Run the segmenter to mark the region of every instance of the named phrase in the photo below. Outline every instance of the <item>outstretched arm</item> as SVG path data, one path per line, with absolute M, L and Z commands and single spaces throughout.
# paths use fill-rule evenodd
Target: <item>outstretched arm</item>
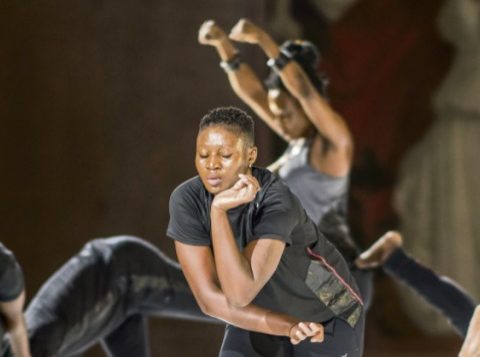
M 353 149 L 353 144 L 350 132 L 343 118 L 335 111 L 331 107 L 314 86 L 300 65 L 294 61 L 289 61 L 281 68 L 277 67 L 276 69 L 283 83 L 290 93 L 298 100 L 307 116 L 318 132 L 317 141 L 312 148 L 315 154 L 311 156 L 311 164 L 318 169 L 332 175 L 343 176 L 349 172 L 351 164 Z M 241 19 L 230 32 L 230 38 L 237 41 L 258 44 L 272 61 L 280 57 L 280 48 L 270 35 L 246 19 Z M 324 139 L 327 143 L 325 147 Z
M 231 87 L 241 100 L 246 104 L 273 130 L 280 136 L 285 139 L 268 106 L 267 97 L 267 93 L 262 83 L 249 65 L 241 61 L 237 50 L 226 34 L 212 19 L 203 23 L 200 28 L 198 39 L 201 44 L 213 46 L 217 51 L 220 57 L 222 65 L 226 72 Z
M 23 310 L 25 299 L 25 293 L 23 290 L 20 295 L 12 301 L 4 302 L 0 302 L 0 312 L 4 319 L 7 331 L 10 336 L 11 347 L 15 356 L 24 357 L 31 357 L 25 321 L 23 314 Z

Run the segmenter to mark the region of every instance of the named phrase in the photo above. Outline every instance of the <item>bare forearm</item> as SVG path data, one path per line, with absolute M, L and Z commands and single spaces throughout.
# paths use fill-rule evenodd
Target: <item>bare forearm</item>
M 7 333 L 10 335 L 11 346 L 15 356 L 30 357 L 28 338 L 26 327 L 26 325 L 23 314 L 23 309 L 25 298 L 25 291 L 23 290 L 18 297 L 11 301 L 0 303 L 0 311 L 3 316 L 6 326 Z
M 217 273 L 223 292 L 228 296 L 238 296 L 239 292 L 244 293 L 245 289 L 252 284 L 254 279 L 250 264 L 243 254 L 241 253 L 236 244 L 227 214 L 224 210 L 212 206 L 211 213 L 211 228 L 214 256 Z
M 245 103 L 251 107 L 261 105 L 267 105 L 267 93 L 259 79 L 248 64 L 242 62 L 237 70 L 226 72 L 231 86 L 234 91 Z
M 242 62 L 237 70 L 233 71 L 227 71 L 228 80 L 232 88 L 237 96 L 257 114 L 259 118 L 263 120 L 276 134 L 285 139 L 278 125 L 278 122 L 274 118 L 272 113 L 268 105 L 267 92 L 263 84 L 248 64 Z
M 238 52 L 237 50 L 231 41 L 225 36 L 224 36 L 217 42 L 216 42 L 214 46 L 217 51 L 218 54 L 222 61 L 228 61 L 232 59 Z
M 8 332 L 10 336 L 10 340 L 11 346 L 14 356 L 23 357 L 31 357 L 29 346 L 28 337 L 26 330 L 26 325 L 24 320 L 22 317 L 21 321 L 16 322 L 15 324 L 9 327 Z
M 240 62 L 237 69 L 227 69 L 226 72 L 230 85 L 237 96 L 247 105 L 273 130 L 278 134 L 281 135 L 281 133 L 273 118 L 272 114 L 268 107 L 267 92 L 264 87 L 263 84 L 248 64 L 238 59 Z M 227 62 L 234 60 L 237 52 L 230 40 L 226 38 L 217 43 L 216 48 L 222 61 Z
M 301 66 L 294 61 L 290 61 L 279 72 L 282 81 L 288 90 L 300 103 L 305 112 L 310 119 L 312 123 L 322 135 L 328 139 L 334 146 L 341 147 L 351 145 L 351 134 L 345 121 L 330 105 L 314 86 Z
M 280 336 L 289 336 L 290 328 L 301 321 L 290 316 L 265 309 L 252 304 L 242 307 L 236 307 L 229 304 L 224 294 L 219 289 L 213 296 L 209 296 L 209 302 L 205 312 L 209 315 L 235 326 L 246 330 Z
M 276 58 L 280 54 L 280 50 L 278 45 L 270 36 L 270 35 L 265 32 L 261 32 L 258 38 L 258 44 L 260 47 L 264 52 L 267 57 L 272 58 Z

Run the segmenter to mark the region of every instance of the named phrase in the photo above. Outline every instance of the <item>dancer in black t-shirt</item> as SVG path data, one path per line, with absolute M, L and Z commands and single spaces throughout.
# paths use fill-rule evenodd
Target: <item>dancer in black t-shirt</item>
M 201 308 L 206 314 L 228 322 L 220 356 L 284 356 L 303 355 L 316 356 L 335 355 L 361 356 L 363 348 L 363 333 L 364 319 L 363 304 L 354 280 L 343 257 L 319 231 L 316 225 L 308 216 L 298 200 L 281 180 L 266 169 L 252 167 L 256 157 L 256 149 L 253 143 L 253 120 L 243 111 L 232 107 L 214 109 L 202 119 L 198 133 L 195 164 L 199 175 L 178 186 L 172 194 L 170 201 L 170 220 L 167 235 L 175 240 L 177 255 L 188 282 Z

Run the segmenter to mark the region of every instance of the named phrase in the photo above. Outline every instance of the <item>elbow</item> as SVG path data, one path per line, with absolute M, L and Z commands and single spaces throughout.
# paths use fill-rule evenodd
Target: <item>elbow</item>
M 236 308 L 242 308 L 250 304 L 253 300 L 254 296 L 251 295 L 244 292 L 238 292 L 234 294 L 225 294 L 229 305 Z
M 208 316 L 216 318 L 215 305 L 207 300 L 203 299 L 199 300 L 197 302 L 202 313 Z
M 207 297 L 209 296 L 204 296 L 196 299 L 197 304 L 204 315 L 218 319 L 222 319 L 225 313 L 225 298 L 223 298 L 223 304 L 217 297 L 213 296 Z
M 352 157 L 353 153 L 353 141 L 351 135 L 347 132 L 336 144 L 337 148 L 343 152 L 344 152 L 346 157 Z
M 231 307 L 236 308 L 243 308 L 250 304 L 251 302 L 252 301 L 244 300 L 230 300 L 229 298 L 228 302 Z
M 354 145 L 352 136 L 349 130 L 345 126 L 345 129 L 334 138 L 336 139 L 331 139 L 330 141 L 333 145 L 334 149 L 338 152 L 343 154 L 346 158 L 350 159 L 353 157 Z

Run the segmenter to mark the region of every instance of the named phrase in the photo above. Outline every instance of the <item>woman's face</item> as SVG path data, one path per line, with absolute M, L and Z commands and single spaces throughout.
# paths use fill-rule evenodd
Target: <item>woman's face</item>
M 270 89 L 268 92 L 268 105 L 276 120 L 277 120 L 282 132 L 289 140 L 293 139 L 297 139 L 301 137 L 305 137 L 312 126 L 305 113 L 301 107 L 299 102 L 296 100 L 289 94 L 285 91 L 280 89 Z
M 254 163 L 257 153 L 256 147 L 249 146 L 244 136 L 225 126 L 219 125 L 215 125 L 202 129 L 197 136 L 195 164 L 200 178 L 206 189 L 214 195 L 227 189 L 233 186 L 239 178 L 238 174 L 245 174 L 250 173 L 249 166 Z

